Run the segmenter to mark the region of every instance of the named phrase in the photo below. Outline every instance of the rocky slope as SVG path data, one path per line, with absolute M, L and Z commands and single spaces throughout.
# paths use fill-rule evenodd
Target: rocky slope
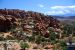
M 45 34 L 49 31 L 47 31 L 49 27 L 58 28 L 60 28 L 59 24 L 60 24 L 58 20 L 50 16 L 46 15 L 36 12 L 31 11 L 27 11 L 16 9 L 0 9 L 0 32 L 6 32 L 13 28 L 17 28 L 15 29 L 20 28 L 24 29 L 22 30 L 28 33 L 32 33 L 33 31 L 36 32 L 40 32 L 44 34 Z

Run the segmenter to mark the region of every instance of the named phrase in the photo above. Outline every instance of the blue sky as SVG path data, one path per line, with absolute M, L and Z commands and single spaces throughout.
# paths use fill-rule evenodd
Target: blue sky
M 14 9 L 19 9 L 26 10 L 39 12 L 50 15 L 60 15 L 71 14 L 75 14 L 75 0 L 0 0 L 0 8 Z

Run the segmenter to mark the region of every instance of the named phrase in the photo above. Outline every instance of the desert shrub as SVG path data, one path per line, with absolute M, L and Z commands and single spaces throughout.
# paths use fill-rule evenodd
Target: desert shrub
M 20 45 L 22 49 L 29 48 L 29 47 L 28 43 L 23 43 L 25 42 L 21 43 L 20 44 Z
M 63 41 L 61 41 L 59 42 L 62 49 L 63 50 L 67 50 L 67 44 Z

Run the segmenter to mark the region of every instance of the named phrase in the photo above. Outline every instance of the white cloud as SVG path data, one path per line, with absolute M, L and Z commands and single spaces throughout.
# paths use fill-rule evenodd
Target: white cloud
M 62 9 L 66 7 L 63 6 L 54 6 L 49 8 L 53 9 Z
M 44 7 L 44 5 L 40 4 L 37 5 L 42 8 Z
M 54 6 L 49 8 L 54 9 L 61 8 L 59 9 L 71 8 L 75 8 L 75 5 L 71 5 L 73 6 Z
M 46 14 L 51 15 L 62 14 L 64 14 L 64 11 L 49 11 L 47 12 L 46 13 Z
M 67 6 L 67 8 L 75 8 L 75 5 L 71 5 L 73 6 Z
M 50 11 L 47 11 L 46 14 L 53 15 L 57 15 L 64 14 L 62 15 L 69 13 L 75 13 L 75 5 L 71 5 L 73 6 L 54 6 L 50 7 Z

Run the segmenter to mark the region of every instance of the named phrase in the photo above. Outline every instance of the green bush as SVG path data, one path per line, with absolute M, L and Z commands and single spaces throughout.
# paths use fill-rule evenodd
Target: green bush
M 29 48 L 29 45 L 26 43 L 20 43 L 21 48 L 26 49 L 24 48 Z
M 63 41 L 58 42 L 61 44 L 59 45 L 63 47 L 66 46 L 68 45 Z
M 61 41 L 59 42 L 62 49 L 63 50 L 67 50 L 67 44 L 63 41 Z

